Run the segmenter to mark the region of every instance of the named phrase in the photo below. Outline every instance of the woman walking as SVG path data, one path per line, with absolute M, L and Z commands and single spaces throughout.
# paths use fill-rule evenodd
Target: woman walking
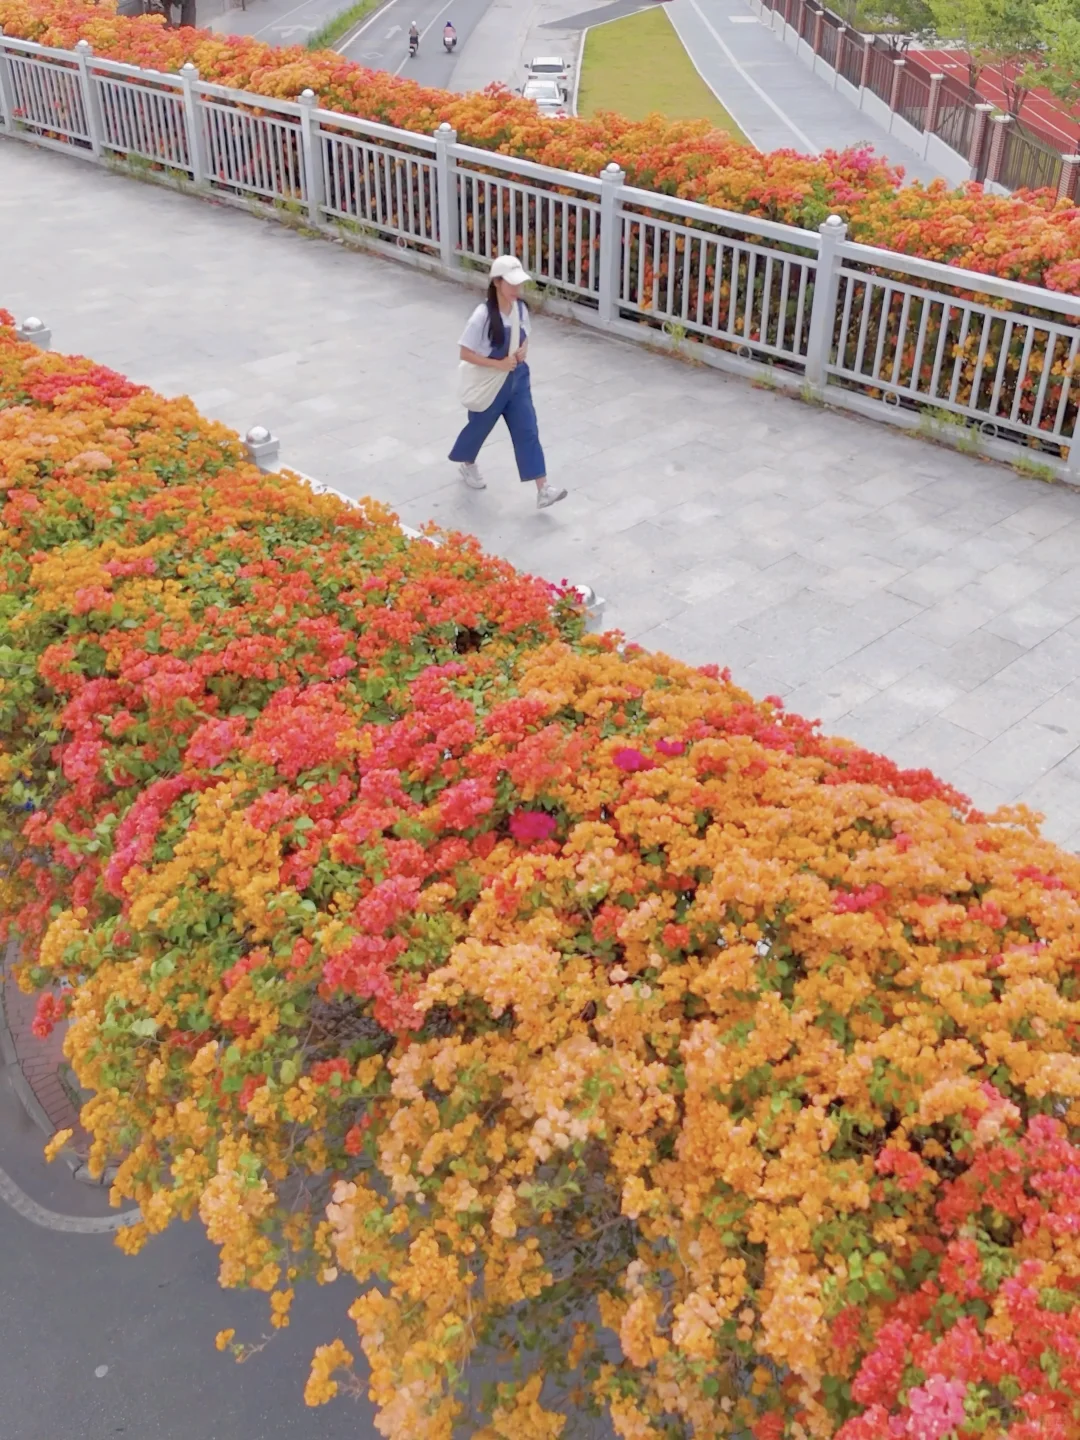
M 460 340 L 460 394 L 469 416 L 448 457 L 458 464 L 462 481 L 474 491 L 487 488 L 476 463 L 479 451 L 501 416 L 509 429 L 521 482 L 537 484 L 537 508 L 544 509 L 567 497 L 567 489 L 554 487 L 547 481 L 544 454 L 540 444 L 527 361 L 529 324 L 529 311 L 520 294 L 529 277 L 514 256 L 500 256 L 492 263 L 486 302 L 475 309 Z

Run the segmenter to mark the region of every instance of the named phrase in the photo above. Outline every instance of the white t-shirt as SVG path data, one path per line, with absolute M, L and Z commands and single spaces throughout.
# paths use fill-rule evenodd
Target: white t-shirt
M 486 305 L 481 304 L 472 313 L 459 342 L 460 346 L 468 349 L 486 358 L 490 358 L 494 349 L 489 330 L 489 319 Z M 529 312 L 524 304 L 518 301 L 522 344 L 529 334 Z M 509 332 L 512 314 L 502 317 L 508 333 Z

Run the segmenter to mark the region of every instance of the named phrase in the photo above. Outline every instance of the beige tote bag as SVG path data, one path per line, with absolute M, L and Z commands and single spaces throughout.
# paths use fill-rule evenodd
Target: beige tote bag
M 459 398 L 467 410 L 474 412 L 484 411 L 493 404 L 507 378 L 507 372 L 477 365 L 462 359 L 459 363 Z M 510 346 L 508 354 L 515 354 L 521 345 L 520 302 L 515 302 L 510 322 Z

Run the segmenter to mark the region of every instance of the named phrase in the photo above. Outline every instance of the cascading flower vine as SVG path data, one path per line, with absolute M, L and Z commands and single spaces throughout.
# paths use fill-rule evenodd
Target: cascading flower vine
M 1080 860 L 1053 847 L 1023 809 L 986 817 L 928 771 L 906 771 L 736 687 L 716 665 L 695 669 L 610 636 L 587 636 L 570 593 L 514 571 L 459 534 L 437 547 L 407 541 L 389 513 L 370 500 L 355 509 L 249 464 L 235 434 L 90 363 L 23 346 L 0 311 L 0 907 L 21 948 L 20 981 L 42 991 L 36 1029 L 69 1019 L 65 1048 L 83 1087 L 92 1165 L 119 1164 L 112 1195 L 139 1202 L 144 1221 L 117 1237 L 131 1251 L 175 1219 L 199 1215 L 219 1253 L 222 1283 L 264 1289 L 278 1329 L 303 1278 L 344 1286 L 381 1432 L 391 1440 L 549 1440 L 568 1433 L 567 1415 L 601 1411 L 623 1440 L 974 1440 L 1077 1440 L 1080 1393 Z M 306 1396 L 314 1405 L 353 1387 L 357 1348 L 339 1339 L 316 1354 Z M 494 1377 L 487 1395 L 460 1384 L 472 1361 Z

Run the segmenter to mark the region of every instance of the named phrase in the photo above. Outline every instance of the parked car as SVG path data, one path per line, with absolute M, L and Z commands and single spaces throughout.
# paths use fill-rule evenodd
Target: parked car
M 556 80 L 544 78 L 530 78 L 525 83 L 520 92 L 525 98 L 534 102 L 541 113 L 550 118 L 561 118 L 567 116 L 566 101 L 566 93 Z
M 569 94 L 571 65 L 560 57 L 536 57 L 526 65 L 527 78 L 553 79 L 559 84 L 565 100 Z

